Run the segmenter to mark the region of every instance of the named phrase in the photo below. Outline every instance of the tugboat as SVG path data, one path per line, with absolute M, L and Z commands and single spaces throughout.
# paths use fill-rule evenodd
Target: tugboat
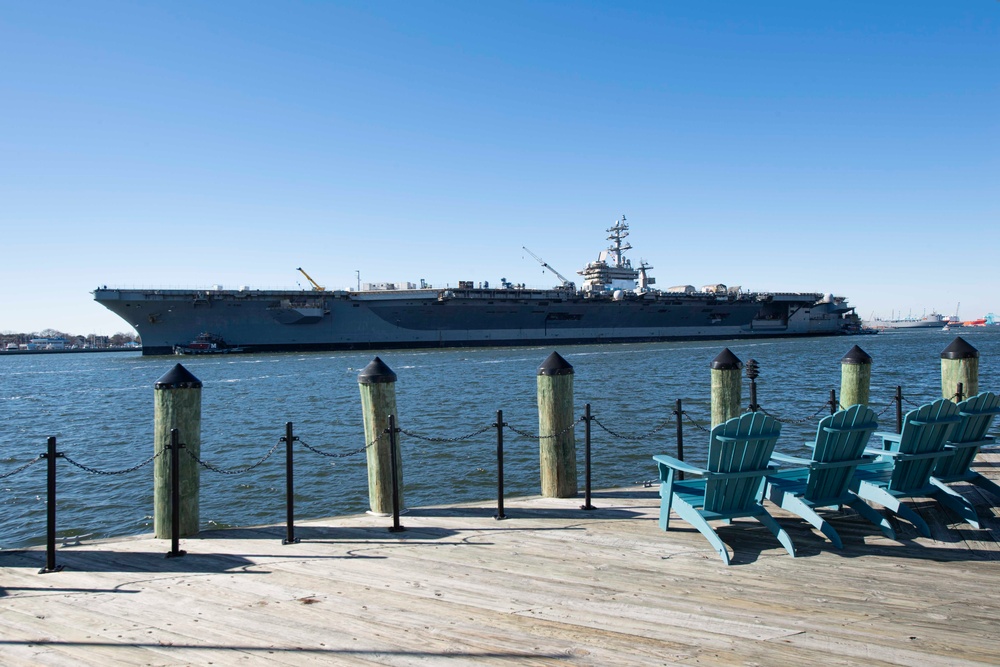
M 201 333 L 192 341 L 186 344 L 176 344 L 173 348 L 174 354 L 179 355 L 216 354 L 223 354 L 244 352 L 243 348 L 227 345 L 222 337 L 211 333 Z

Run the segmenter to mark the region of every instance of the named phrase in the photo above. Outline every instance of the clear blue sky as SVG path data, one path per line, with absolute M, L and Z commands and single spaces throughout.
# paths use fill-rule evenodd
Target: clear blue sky
M 128 326 L 91 300 L 96 286 L 295 287 L 300 265 L 329 289 L 367 281 L 511 281 L 549 287 L 557 281 L 520 248 L 525 245 L 569 278 L 604 248 L 607 226 L 624 213 L 632 226 L 633 259 L 651 262 L 658 285 L 725 283 L 755 290 L 834 292 L 848 296 L 861 315 L 937 311 L 969 318 L 1000 310 L 1000 4 L 995 0 L 848 2 L 41 2 L 0 1 L 0 331 L 36 331 L 50 327 L 74 333 L 125 331 Z

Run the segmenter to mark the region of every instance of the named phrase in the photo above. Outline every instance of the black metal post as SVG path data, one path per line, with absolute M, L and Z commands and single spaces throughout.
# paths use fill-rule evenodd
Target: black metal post
M 750 402 L 749 409 L 752 413 L 758 411 L 760 407 L 757 402 L 757 390 L 756 379 L 759 375 L 759 365 L 757 361 L 751 358 L 747 361 L 745 366 L 746 374 L 750 382 Z
M 493 517 L 497 520 L 501 520 L 506 518 L 504 507 L 504 450 L 503 429 L 505 425 L 503 419 L 503 414 L 502 410 L 497 410 L 495 426 L 497 430 L 497 512 Z
M 293 463 L 293 443 L 296 439 L 293 434 L 293 422 L 286 422 L 285 429 L 285 435 L 282 439 L 286 445 L 286 535 L 281 544 L 292 544 L 300 541 L 294 534 L 294 486 Z
M 171 429 L 170 456 L 171 516 L 171 550 L 165 558 L 181 557 L 187 553 L 179 548 L 180 520 L 180 459 L 179 452 L 181 447 L 178 429 Z
M 903 416 L 902 403 L 903 398 L 901 386 L 897 386 L 895 399 L 896 405 L 896 430 L 897 434 L 901 433 Z
M 63 456 L 56 451 L 56 437 L 49 437 L 47 441 L 47 452 L 41 456 L 47 459 L 47 520 L 46 549 L 46 566 L 39 570 L 39 574 L 61 571 L 64 567 L 56 565 L 55 545 L 56 537 L 56 508 L 57 504 L 56 485 L 56 458 Z
M 830 414 L 833 415 L 837 410 L 838 405 L 837 404 L 836 390 L 831 388 L 830 393 L 830 398 L 829 402 L 830 406 Z
M 390 468 L 392 481 L 393 526 L 388 530 L 391 532 L 399 532 L 406 529 L 400 525 L 400 517 L 399 494 L 397 470 L 397 446 L 395 416 L 390 414 L 388 417 L 389 426 L 390 450 Z
M 960 382 L 957 385 L 956 402 L 960 402 L 964 400 L 963 398 L 964 394 L 964 383 Z
M 675 406 L 676 428 L 677 450 L 677 458 L 682 461 L 684 460 L 683 444 L 682 405 L 681 399 L 676 399 Z M 678 480 L 684 480 L 684 471 L 677 471 Z
M 585 413 L 584 417 L 585 425 L 585 502 L 580 509 L 587 510 L 597 509 L 591 504 L 591 475 L 592 469 L 591 446 L 591 423 L 592 419 L 591 412 L 591 403 L 585 404 Z

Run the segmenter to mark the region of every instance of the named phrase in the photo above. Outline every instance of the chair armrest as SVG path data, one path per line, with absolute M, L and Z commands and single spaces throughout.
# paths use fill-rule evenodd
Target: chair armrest
M 807 465 L 811 463 L 811 459 L 802 458 L 777 452 L 773 452 L 771 456 L 771 462 L 790 463 L 802 465 Z
M 689 464 L 668 455 L 653 455 L 653 460 L 660 464 L 664 465 L 675 470 L 698 475 L 703 475 L 709 471 Z
M 876 432 L 872 434 L 874 437 L 879 438 L 885 442 L 890 442 L 899 443 L 901 440 L 901 435 L 893 432 Z
M 900 453 L 897 451 L 878 449 L 874 448 L 866 447 L 863 453 L 864 456 L 882 456 L 897 457 Z

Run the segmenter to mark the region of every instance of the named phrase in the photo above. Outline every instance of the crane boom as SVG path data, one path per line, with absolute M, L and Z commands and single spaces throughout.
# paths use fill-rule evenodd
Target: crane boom
M 321 286 L 315 281 L 314 281 L 309 274 L 300 267 L 296 269 L 303 274 L 303 275 L 309 282 L 311 284 L 314 291 L 325 291 L 325 287 Z
M 545 268 L 551 271 L 555 276 L 561 280 L 562 286 L 568 289 L 573 289 L 575 286 L 573 282 L 566 279 L 565 277 L 525 246 L 521 247 Z

